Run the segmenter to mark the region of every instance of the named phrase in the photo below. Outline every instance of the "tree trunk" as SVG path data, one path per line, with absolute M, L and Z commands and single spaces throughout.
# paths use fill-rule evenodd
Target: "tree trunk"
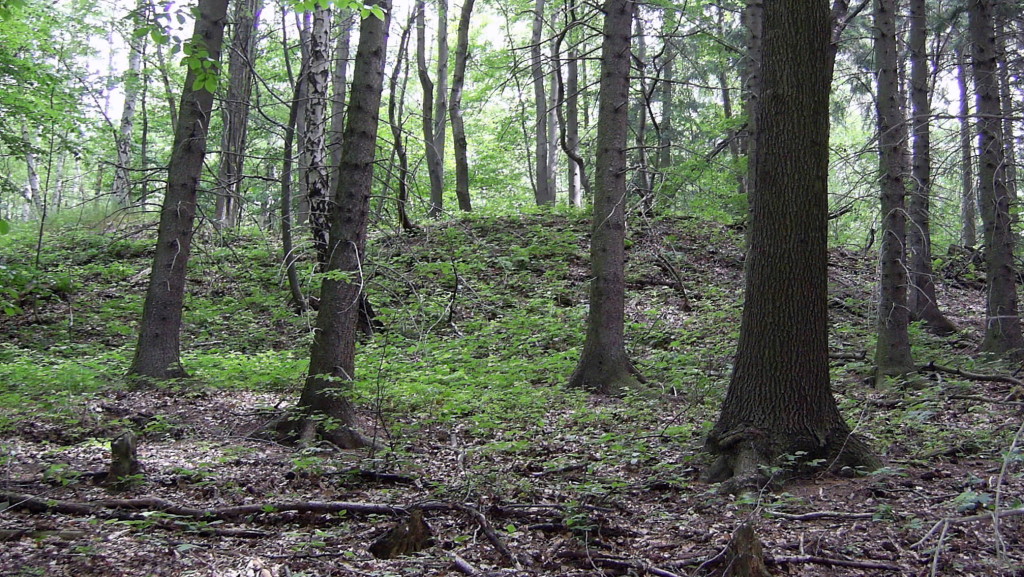
M 415 12 L 410 15 L 408 24 L 402 31 L 395 65 L 389 82 L 390 90 L 390 95 L 388 103 L 388 115 L 392 136 L 393 147 L 398 160 L 397 195 L 396 201 L 399 224 L 402 230 L 408 231 L 416 228 L 408 217 L 407 205 L 409 194 L 409 182 L 411 175 L 408 164 L 408 158 L 404 133 L 402 126 L 402 115 L 405 92 L 404 80 L 399 94 L 399 80 L 400 76 L 404 79 L 408 79 L 408 46 Z M 402 74 L 402 63 L 405 63 L 405 75 Z
M 997 18 L 996 30 L 998 79 L 1002 114 L 1002 122 L 1004 153 L 1004 179 L 1011 202 L 1016 202 L 1017 198 L 1016 155 L 1015 150 L 1016 139 L 1014 131 L 1013 83 L 1016 79 L 1011 82 L 1011 73 L 1007 53 L 1007 33 L 1005 29 L 1004 18 Z
M 826 459 L 828 467 L 856 466 L 877 467 L 879 462 L 853 434 L 841 417 L 829 386 L 827 276 L 828 148 L 830 71 L 826 56 L 829 40 L 829 8 L 826 0 L 781 0 L 765 5 L 762 86 L 754 101 L 754 153 L 750 165 L 752 176 L 746 269 L 746 295 L 734 370 L 720 417 L 707 439 L 707 449 L 720 458 L 703 476 L 712 483 L 734 477 L 735 488 L 744 489 L 763 480 L 761 465 L 772 464 L 783 454 L 801 460 Z
M 957 50 L 957 72 L 959 103 L 959 127 L 961 160 L 961 209 L 960 213 L 961 229 L 961 245 L 972 248 L 977 245 L 976 212 L 977 202 L 973 167 L 974 163 L 972 148 L 972 132 L 970 124 L 970 101 L 968 87 L 968 80 L 967 47 Z
M 585 185 L 583 181 L 584 168 L 578 153 L 580 137 L 579 98 L 579 54 L 575 42 L 570 41 L 567 53 L 565 92 L 564 96 L 566 117 L 564 124 L 566 136 L 566 153 L 570 160 L 567 178 L 568 184 L 568 200 L 570 205 L 579 208 L 583 207 L 583 189 Z
M 992 16 L 992 0 L 968 0 L 969 27 L 972 44 L 973 74 L 975 87 L 979 154 L 978 169 L 978 195 L 984 229 L 987 291 L 986 330 L 981 350 L 1013 357 L 1021 356 L 1024 345 L 1017 305 L 1016 274 L 1013 261 L 1014 251 L 1014 237 L 1011 229 L 1010 198 L 1005 179 L 1005 161 L 1001 119 L 1001 110 L 997 72 L 997 54 Z
M 235 0 L 233 24 L 234 32 L 229 53 L 228 73 L 229 77 L 227 95 L 222 106 L 221 160 L 218 173 L 214 225 L 218 228 L 231 228 L 237 226 L 241 211 L 242 185 L 249 111 L 253 80 L 252 73 L 256 44 L 255 28 L 262 0 Z
M 305 71 L 301 69 L 297 81 L 292 73 L 292 68 L 286 56 L 286 65 L 289 80 L 294 86 L 293 94 L 283 140 L 283 158 L 281 178 L 281 222 L 283 261 L 294 307 L 299 314 L 307 311 L 308 303 L 302 292 L 296 267 L 297 256 L 294 251 L 293 240 L 292 192 L 294 147 L 297 120 L 302 107 L 301 98 L 304 93 Z
M 425 147 L 425 156 L 430 182 L 430 206 L 428 210 L 428 218 L 440 218 L 443 213 L 443 166 L 439 166 L 441 162 L 438 151 L 435 147 L 435 91 L 435 86 L 430 77 L 427 61 L 425 10 L 425 0 L 417 0 L 416 8 L 417 12 L 417 67 L 423 95 L 422 112 L 422 128 Z
M 359 433 L 353 407 L 346 395 L 355 373 L 355 349 L 357 322 L 364 279 L 360 275 L 367 233 L 370 194 L 372 189 L 379 111 L 382 92 L 388 28 L 391 10 L 389 0 L 378 0 L 369 4 L 380 7 L 386 16 L 382 19 L 370 14 L 362 19 L 353 72 L 353 85 L 361 88 L 351 92 L 344 136 L 340 170 L 347 177 L 338 181 L 331 213 L 330 250 L 327 271 L 341 274 L 324 277 L 311 354 L 309 372 L 297 407 L 305 416 L 301 435 L 306 439 L 317 427 L 325 438 L 344 448 L 364 447 L 371 442 Z
M 180 332 L 185 286 L 186 268 L 190 252 L 196 208 L 196 192 L 206 151 L 207 137 L 214 95 L 209 91 L 194 86 L 197 74 L 193 67 L 189 67 L 181 100 L 180 113 L 168 169 L 168 181 L 161 213 L 156 250 L 140 324 L 139 337 L 129 374 L 144 377 L 163 379 L 187 376 L 180 362 Z M 212 61 L 219 61 L 228 0 L 199 0 L 193 38 L 201 39 Z
M 355 15 L 351 10 L 341 10 L 335 17 L 335 28 L 339 31 L 335 46 L 335 60 L 332 75 L 332 89 L 328 151 L 330 159 L 328 191 L 334 190 L 336 186 L 336 180 L 341 157 L 345 116 L 345 101 L 347 93 L 348 79 L 348 64 L 350 57 L 350 41 Z
M 142 53 L 146 40 L 146 34 L 139 35 L 138 31 L 143 24 L 143 16 L 146 10 L 147 0 L 140 0 L 135 11 L 135 25 L 128 47 L 129 51 L 128 66 L 123 78 L 124 92 L 124 99 L 120 124 L 116 141 L 117 157 L 112 188 L 112 195 L 118 205 L 123 207 L 131 204 L 131 159 L 132 139 L 136 109 L 142 82 L 140 75 L 142 67 Z
M 905 136 L 905 119 L 901 110 L 897 65 L 895 0 L 874 0 L 875 55 L 877 70 L 877 100 L 876 104 L 879 140 L 881 219 L 881 239 L 879 253 L 879 267 L 880 271 L 876 351 L 875 355 L 876 379 L 880 383 L 885 377 L 907 374 L 915 369 L 911 353 L 908 330 L 909 325 L 907 260 L 904 245 L 906 234 L 905 182 L 904 178 Z
M 474 5 L 474 0 L 464 0 L 461 12 L 457 40 L 453 78 L 449 108 L 452 126 L 456 169 L 456 194 L 460 210 L 468 212 L 472 210 L 470 192 L 468 152 L 468 146 L 461 106 L 467 61 L 469 53 L 469 37 L 470 21 Z
M 625 243 L 626 147 L 629 124 L 629 91 L 631 26 L 635 3 L 630 0 L 606 0 L 603 9 L 605 16 L 601 57 L 601 71 L 596 148 L 596 172 L 591 245 L 591 263 L 592 277 L 586 339 L 580 360 L 569 382 L 570 386 L 602 394 L 620 394 L 626 390 L 637 387 L 642 378 L 627 356 L 624 341 L 624 315 L 625 288 L 624 277 Z
M 548 151 L 550 144 L 548 140 L 548 121 L 549 117 L 545 81 L 545 67 L 543 63 L 541 46 L 544 20 L 545 0 L 535 0 L 530 50 L 531 56 L 531 70 L 534 92 L 536 123 L 536 137 L 534 155 L 536 167 L 535 184 L 535 200 L 538 206 L 553 205 L 555 201 L 555 192 L 551 188 L 551 176 L 549 172 Z
M 907 232 L 907 244 L 909 255 L 910 286 L 908 297 L 911 319 L 923 321 L 928 330 L 940 335 L 949 335 L 957 330 L 956 326 L 944 316 L 937 304 L 932 258 L 930 224 L 931 174 L 930 136 L 931 112 L 929 93 L 929 72 L 928 68 L 925 0 L 910 0 L 910 34 L 909 43 L 911 62 L 911 99 L 913 119 L 912 125 L 913 145 L 912 186 L 908 207 L 910 226 Z
M 329 172 L 326 141 L 328 92 L 331 80 L 330 63 L 330 52 L 331 48 L 329 35 L 331 14 L 328 8 L 318 7 L 312 11 L 312 22 L 309 28 L 307 49 L 303 52 L 307 62 L 304 66 L 306 95 L 305 116 L 302 149 L 306 161 L 303 176 L 305 183 L 305 193 L 309 203 L 311 230 L 318 263 L 322 269 L 328 260 L 331 200 L 328 188 Z

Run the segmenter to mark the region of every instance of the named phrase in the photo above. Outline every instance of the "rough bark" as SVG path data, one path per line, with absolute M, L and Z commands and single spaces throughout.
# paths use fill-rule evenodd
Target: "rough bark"
M 378 0 L 370 4 L 382 7 L 385 13 L 383 20 L 371 15 L 362 19 L 353 72 L 353 85 L 361 88 L 351 91 L 345 130 L 340 170 L 347 177 L 338 181 L 331 213 L 330 250 L 327 272 L 338 272 L 324 277 L 312 347 L 309 372 L 297 406 L 303 417 L 299 432 L 304 438 L 316 429 L 327 439 L 342 447 L 355 448 L 372 443 L 359 432 L 353 405 L 346 395 L 355 373 L 355 343 L 363 284 L 362 261 L 366 240 L 378 125 L 391 6 L 389 0 Z
M 140 323 L 139 336 L 133 360 L 128 372 L 132 375 L 160 379 L 187 376 L 180 362 L 180 331 L 185 288 L 186 267 L 190 253 L 196 209 L 196 193 L 206 151 L 207 137 L 214 95 L 204 89 L 193 89 L 196 72 L 190 68 L 186 78 L 168 171 L 168 180 L 158 230 L 157 245 Z M 228 0 L 199 0 L 194 37 L 202 40 L 211 58 L 219 62 Z
M 596 145 L 596 171 L 591 247 L 591 264 L 592 276 L 586 339 L 580 360 L 569 382 L 570 386 L 602 394 L 620 394 L 625 390 L 637 387 L 642 377 L 626 355 L 624 333 L 624 308 L 625 292 L 624 273 L 625 245 L 626 147 L 628 128 L 631 25 L 635 4 L 629 0 L 606 0 L 603 9 L 605 16 L 603 31 Z
M 330 160 L 329 180 L 328 190 L 334 190 L 340 161 L 343 138 L 345 114 L 345 105 L 348 83 L 348 66 L 350 58 L 350 43 L 355 14 L 349 10 L 340 10 L 334 20 L 338 35 L 335 45 L 334 64 L 332 71 L 332 87 L 330 121 L 328 148 Z
M 829 89 L 831 70 L 826 66 L 829 37 L 829 8 L 826 0 L 780 0 L 765 6 L 762 78 L 762 89 L 754 100 L 754 154 L 749 165 L 754 186 L 750 186 L 746 294 L 734 370 L 719 419 L 707 439 L 707 450 L 720 457 L 703 477 L 711 482 L 732 478 L 737 489 L 762 481 L 760 465 L 774 464 L 779 456 L 789 455 L 798 461 L 824 459 L 828 467 L 857 466 L 876 467 L 880 464 L 844 423 L 830 389 L 828 351 L 827 256 Z
M 958 329 L 939 309 L 936 294 L 932 261 L 930 213 L 931 191 L 931 152 L 930 147 L 931 111 L 929 89 L 929 60 L 927 54 L 927 24 L 925 0 L 910 0 L 910 26 L 909 43 L 911 62 L 911 90 L 913 151 L 911 191 L 908 204 L 909 228 L 907 232 L 907 246 L 909 257 L 910 286 L 908 296 L 908 304 L 912 320 L 921 320 L 930 331 L 942 335 L 952 334 Z
M 262 0 L 235 0 L 233 23 L 234 31 L 228 61 L 228 88 L 226 97 L 221 106 L 223 123 L 221 138 L 221 161 L 218 174 L 214 223 L 218 228 L 228 228 L 236 226 L 241 212 L 241 197 L 248 119 L 253 80 L 252 69 L 256 45 L 255 27 Z
M 468 151 L 468 144 L 463 117 L 462 104 L 462 99 L 469 49 L 469 38 L 470 22 L 474 5 L 474 0 L 464 0 L 461 11 L 457 40 L 449 112 L 451 120 L 453 137 L 456 171 L 456 181 L 455 190 L 460 210 L 468 212 L 472 210 L 470 191 Z
M 876 105 L 879 147 L 881 224 L 880 231 L 877 337 L 875 357 L 876 381 L 881 383 L 886 377 L 906 374 L 914 370 L 908 331 L 909 323 L 907 257 L 904 243 L 906 236 L 905 176 L 903 159 L 906 155 L 905 141 L 905 120 L 901 107 L 897 66 L 897 54 L 895 0 L 874 0 L 875 57 L 877 70 L 877 96 Z
M 972 43 L 973 76 L 976 93 L 976 103 L 979 156 L 978 165 L 978 197 L 984 229 L 987 292 L 986 327 L 981 350 L 997 354 L 1019 357 L 1024 349 L 1024 335 L 1021 330 L 1017 304 L 1016 275 L 1013 262 L 1014 238 L 1011 228 L 1010 197 L 1005 178 L 1005 161 L 1001 119 L 1001 110 L 997 71 L 997 57 L 991 0 L 968 0 L 969 31 Z

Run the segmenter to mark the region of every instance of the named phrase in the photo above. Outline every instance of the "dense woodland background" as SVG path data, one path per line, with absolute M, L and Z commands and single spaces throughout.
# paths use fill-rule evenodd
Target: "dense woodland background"
M 1022 11 L 1017 2 L 965 1 L 603 3 L 466 1 L 335 3 L 204 0 L 188 3 L 0 0 L 0 486 L 0 572 L 16 575 L 766 575 L 1019 575 L 1023 565 L 1021 411 L 1017 159 L 1022 117 Z

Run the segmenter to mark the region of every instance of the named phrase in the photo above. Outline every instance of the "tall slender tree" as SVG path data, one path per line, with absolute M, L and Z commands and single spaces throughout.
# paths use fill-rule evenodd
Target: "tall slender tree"
M 452 128 L 456 168 L 456 195 L 460 210 L 468 212 L 472 210 L 470 191 L 468 149 L 467 138 L 463 116 L 462 101 L 469 50 L 469 40 L 470 22 L 473 12 L 474 0 L 463 0 L 458 31 L 449 110 Z
M 570 386 L 605 394 L 619 394 L 630 388 L 636 388 L 642 377 L 629 359 L 625 349 L 624 328 L 625 286 L 624 277 L 625 255 L 626 146 L 629 124 L 630 51 L 632 20 L 635 4 L 632 0 L 606 0 L 603 6 L 604 18 L 596 145 L 596 171 L 590 256 L 592 276 L 586 338 L 581 357 L 569 382 Z
M 877 72 L 877 94 L 876 105 L 879 148 L 881 217 L 881 239 L 879 253 L 879 285 L 876 350 L 875 354 L 876 378 L 882 381 L 885 377 L 905 374 L 914 370 L 908 331 L 910 314 L 907 302 L 908 284 L 907 262 L 905 249 L 906 223 L 904 164 L 906 153 L 904 138 L 905 132 L 905 118 L 902 111 L 897 67 L 896 0 L 874 0 L 875 57 Z
M 353 406 L 346 393 L 355 374 L 355 347 L 358 318 L 363 287 L 362 262 L 366 241 L 379 115 L 391 8 L 389 0 L 374 0 L 368 5 L 378 9 L 379 15 L 370 15 L 362 19 L 353 70 L 353 85 L 360 89 L 351 91 L 342 148 L 340 171 L 345 177 L 338 180 L 332 205 L 328 273 L 322 281 L 321 298 L 311 350 L 309 372 L 298 403 L 302 425 L 298 431 L 301 439 L 309 441 L 318 430 L 325 438 L 342 447 L 355 448 L 372 443 L 359 430 Z
M 549 154 L 549 114 L 545 81 L 547 75 L 543 60 L 542 41 L 546 4 L 545 0 L 536 0 L 533 9 L 532 31 L 530 43 L 530 66 L 533 85 L 536 122 L 536 135 L 534 152 L 535 172 L 535 200 L 538 205 L 552 205 L 555 201 L 555 192 L 551 186 L 552 177 L 550 173 Z
M 253 81 L 253 68 L 257 37 L 254 33 L 262 0 L 235 0 L 232 22 L 233 32 L 228 60 L 228 71 L 227 94 L 222 106 L 221 160 L 218 172 L 214 224 L 219 228 L 236 226 L 241 210 L 243 171 L 248 129 L 248 120 Z
M 907 295 L 911 319 L 923 321 L 928 328 L 937 334 L 948 335 L 956 331 L 956 327 L 939 309 L 935 288 L 931 244 L 931 120 L 929 59 L 927 53 L 927 17 L 925 0 L 910 0 L 910 21 L 909 44 L 911 63 L 911 78 L 910 97 L 912 108 L 912 180 L 908 205 L 909 227 L 907 231 L 907 243 L 910 287 Z
M 707 438 L 707 449 L 720 457 L 704 476 L 710 482 L 733 478 L 734 488 L 744 490 L 763 480 L 763 465 L 772 463 L 783 454 L 809 460 L 826 459 L 828 466 L 879 466 L 877 460 L 842 419 L 829 385 L 827 282 L 827 244 L 829 99 L 831 72 L 827 57 L 830 39 L 828 0 L 779 0 L 764 4 L 760 90 L 753 101 L 754 145 L 750 164 L 748 249 L 746 261 L 746 291 L 734 369 L 719 419 Z
M 161 379 L 187 376 L 180 360 L 180 331 L 185 289 L 186 268 L 190 253 L 196 210 L 196 193 L 206 151 L 207 139 L 222 43 L 228 0 L 199 0 L 193 38 L 187 52 L 189 64 L 182 96 L 168 171 L 168 178 L 158 231 L 157 245 L 140 322 L 139 335 L 134 357 L 128 372 L 132 375 Z
M 306 48 L 303 53 L 305 60 L 304 64 L 306 97 L 302 150 L 305 163 L 303 174 L 306 196 L 309 202 L 311 231 L 318 262 L 322 268 L 328 261 L 330 220 L 329 163 L 327 152 L 327 113 L 328 97 L 331 80 L 330 58 L 331 46 L 329 35 L 331 16 L 330 9 L 318 4 L 311 13 L 311 21 L 306 38 Z
M 140 76 L 142 68 L 142 57 L 147 35 L 139 33 L 146 20 L 148 0 L 139 0 L 129 20 L 134 23 L 129 42 L 128 68 L 123 76 L 124 98 L 121 118 L 116 141 L 117 157 L 111 194 L 120 206 L 128 206 L 131 202 L 131 156 L 135 118 L 139 97 L 143 82 Z
M 967 61 L 969 46 L 966 44 L 957 50 L 957 76 L 959 111 L 958 115 L 959 131 L 961 176 L 960 213 L 961 227 L 960 242 L 965 247 L 975 248 L 977 242 L 976 191 L 974 177 L 974 155 L 972 151 L 972 129 L 970 121 L 970 96 L 968 88 L 969 65 Z
M 987 291 L 986 328 L 981 350 L 998 354 L 1019 357 L 1024 353 L 1024 335 L 1021 330 L 1016 285 L 1016 273 L 1013 262 L 1015 241 L 1011 226 L 1010 202 L 1011 198 L 1005 180 L 1005 162 L 997 65 L 997 52 L 993 19 L 992 0 L 968 0 L 969 31 L 972 44 L 973 77 L 976 94 L 978 145 L 978 197 L 984 229 Z

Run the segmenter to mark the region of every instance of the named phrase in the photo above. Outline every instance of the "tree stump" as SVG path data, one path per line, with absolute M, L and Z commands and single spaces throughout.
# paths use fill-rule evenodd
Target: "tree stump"
M 723 573 L 723 577 L 771 577 L 764 563 L 763 548 L 752 527 L 749 523 L 743 523 L 735 532 L 726 554 L 726 566 Z
M 122 489 L 132 482 L 130 477 L 141 473 L 141 466 L 137 457 L 137 437 L 132 431 L 126 431 L 111 441 L 111 463 L 107 478 L 107 483 L 116 489 Z
M 392 559 L 404 555 L 414 553 L 434 545 L 432 531 L 423 518 L 422 511 L 418 509 L 413 509 L 408 519 L 402 521 L 370 545 L 369 550 L 374 557 L 380 559 Z

